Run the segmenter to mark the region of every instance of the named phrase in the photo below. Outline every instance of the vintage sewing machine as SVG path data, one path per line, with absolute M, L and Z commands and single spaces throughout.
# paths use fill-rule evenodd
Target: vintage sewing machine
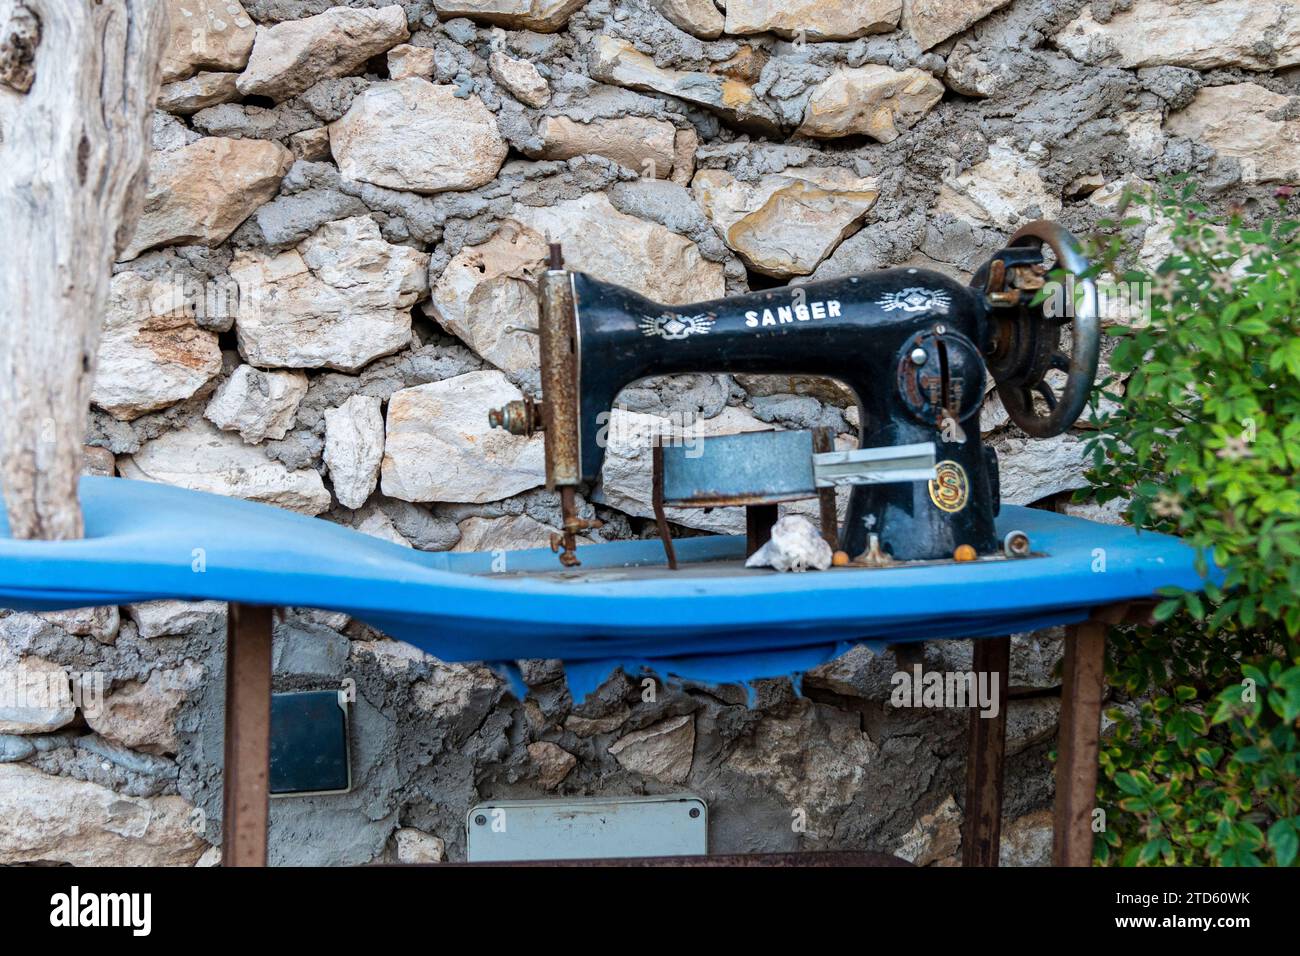
M 601 423 L 622 388 L 648 376 L 693 372 L 809 374 L 837 379 L 853 391 L 859 402 L 861 441 L 856 451 L 834 451 L 826 433 L 760 432 L 706 439 L 699 457 L 655 447 L 655 508 L 673 562 L 663 505 L 747 505 L 754 520 L 775 520 L 775 502 L 820 496 L 823 533 L 859 567 L 918 561 L 989 559 L 1029 555 L 1032 543 L 1014 531 L 999 541 L 993 522 L 1000 506 L 997 454 L 980 440 L 979 416 L 990 373 L 1009 417 L 1032 437 L 1048 438 L 1069 429 L 1087 402 L 1096 374 L 1099 344 L 1096 293 L 1077 241 L 1059 224 L 1040 220 L 1024 226 L 977 272 L 969 286 L 927 269 L 899 268 L 688 305 L 664 306 L 626 289 L 564 269 L 558 245 L 552 245 L 550 267 L 541 280 L 540 339 L 542 401 L 522 400 L 491 412 L 491 422 L 518 435 L 544 431 L 547 487 L 561 491 L 564 519 L 561 561 L 574 566 L 574 536 L 592 525 L 577 515 L 575 488 L 599 477 L 604 456 Z M 852 484 L 844 527 L 835 527 L 834 487 Z M 1051 268 L 1063 270 L 1071 281 L 1044 290 Z

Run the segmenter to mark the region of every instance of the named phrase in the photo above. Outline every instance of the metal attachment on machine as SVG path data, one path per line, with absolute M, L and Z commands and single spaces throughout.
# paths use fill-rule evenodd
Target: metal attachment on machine
M 992 307 L 992 329 L 985 356 L 1003 404 L 1011 420 L 1032 437 L 1048 438 L 1066 431 L 1083 411 L 1095 380 L 1099 351 L 1099 324 L 1096 289 L 1080 244 L 1069 232 L 1055 222 L 1037 221 L 1025 224 L 991 260 L 978 271 L 973 284 L 983 288 L 987 304 Z M 1041 303 L 1031 306 L 1036 295 L 1045 288 L 1049 271 L 1045 254 L 1049 250 L 1066 279 L 1060 288 L 1053 287 Z M 1068 352 L 1061 345 L 1062 334 L 1068 326 Z
M 869 536 L 869 542 L 867 551 L 856 559 L 855 564 L 871 567 L 884 567 L 894 564 L 894 559 L 881 548 L 878 534 L 872 532 Z
M 514 435 L 529 436 L 543 429 L 543 406 L 541 402 L 535 402 L 530 398 L 508 402 L 503 408 L 489 410 L 489 423 L 491 427 L 503 428 Z
M 1006 534 L 1003 540 L 1003 552 L 1009 558 L 1027 557 L 1030 553 L 1031 547 L 1028 535 L 1021 530 L 1012 530 Z

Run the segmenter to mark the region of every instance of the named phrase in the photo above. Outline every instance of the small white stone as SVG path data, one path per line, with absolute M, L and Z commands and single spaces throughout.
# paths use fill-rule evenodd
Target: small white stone
M 325 411 L 326 433 L 323 457 L 333 483 L 335 496 L 345 508 L 360 508 L 373 491 L 378 480 L 384 445 L 384 423 L 379 397 L 353 395 L 343 405 Z
M 28 656 L 11 663 L 0 664 L 0 734 L 35 734 L 55 731 L 71 722 L 76 714 L 70 678 L 66 671 L 55 663 L 36 657 Z
M 217 631 L 226 614 L 226 604 L 220 601 L 205 601 L 191 602 L 172 600 L 159 600 L 128 605 L 126 609 L 127 615 L 136 624 L 140 638 L 151 639 L 168 636 L 180 636 Z
M 240 310 L 235 325 L 241 352 L 250 363 L 260 366 L 302 368 L 325 366 L 352 372 L 376 358 L 396 352 L 411 343 L 411 306 L 427 292 L 428 255 L 412 248 L 386 243 L 372 218 L 359 216 L 327 223 L 293 249 L 275 255 L 259 250 L 236 253 L 229 272 L 240 288 Z
M 314 16 L 289 20 L 257 29 L 256 38 L 247 66 L 238 82 L 239 89 L 246 95 L 269 96 L 278 102 L 296 95 L 326 77 L 346 76 L 364 64 L 367 59 L 388 50 L 409 37 L 406 14 L 398 4 L 378 9 L 355 9 L 344 6 L 334 7 Z
M 112 278 L 90 400 L 119 420 L 129 421 L 192 396 L 221 372 L 221 354 L 216 334 L 198 328 L 189 310 L 195 305 L 194 290 L 182 282 L 148 278 L 133 272 L 122 272 Z
M 511 58 L 499 50 L 489 57 L 489 69 L 493 78 L 504 87 L 517 99 L 529 106 L 539 108 L 545 105 L 550 99 L 551 94 L 548 83 L 533 64 L 525 60 Z
M 180 796 L 137 797 L 66 775 L 54 776 L 22 764 L 0 764 L 0 864 L 51 862 L 88 866 L 192 866 L 209 847 L 192 826 L 193 806 Z
M 331 151 L 344 177 L 384 187 L 425 194 L 477 188 L 493 180 L 509 150 L 497 126 L 496 117 L 475 94 L 459 98 L 456 86 L 432 83 L 423 78 L 409 77 L 371 85 L 354 99 L 346 114 L 330 126 Z
M 282 439 L 293 425 L 298 408 L 308 389 L 307 375 L 296 371 L 264 371 L 245 364 L 238 367 L 219 388 L 205 410 L 205 417 L 224 431 L 236 431 L 247 443 L 256 444 L 268 438 L 275 440 Z
M 388 51 L 387 60 L 389 79 L 396 80 L 411 77 L 430 78 L 435 70 L 436 51 L 432 48 L 414 46 L 410 44 L 400 44 Z
M 236 435 L 219 431 L 205 420 L 199 420 L 183 428 L 171 431 L 143 444 L 137 452 L 119 460 L 121 477 L 162 482 L 196 490 L 253 500 L 312 515 L 320 514 L 330 507 L 331 499 L 318 473 L 310 468 L 292 471 L 280 462 L 269 459 L 260 447 L 246 444 Z
M 433 501 L 479 503 L 503 499 L 545 483 L 542 435 L 516 436 L 488 424 L 488 411 L 522 398 L 522 393 L 497 370 L 468 373 L 445 380 L 399 390 L 389 399 L 381 480 L 385 495 L 409 501 Z
M 746 560 L 745 566 L 750 568 L 769 567 L 779 571 L 803 572 L 810 569 L 825 570 L 831 566 L 833 554 L 832 550 L 819 531 L 807 518 L 799 515 L 788 515 L 779 519 L 772 527 L 770 539 L 766 542 Z
M 445 844 L 442 839 L 414 828 L 400 828 L 394 835 L 396 853 L 398 862 L 404 864 L 426 864 L 443 862 L 445 854 Z

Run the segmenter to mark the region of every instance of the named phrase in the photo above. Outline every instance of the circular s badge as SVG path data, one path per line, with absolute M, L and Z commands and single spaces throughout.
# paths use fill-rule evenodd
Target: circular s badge
M 945 460 L 935 464 L 935 477 L 928 482 L 929 495 L 935 506 L 946 512 L 955 513 L 965 508 L 969 498 L 969 482 L 965 470 L 958 462 Z

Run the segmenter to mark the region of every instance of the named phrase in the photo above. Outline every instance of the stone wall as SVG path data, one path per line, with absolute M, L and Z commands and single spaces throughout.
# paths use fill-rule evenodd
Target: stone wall
M 317 0 L 169 0 L 172 19 L 144 216 L 115 275 L 96 377 L 87 469 L 249 498 L 317 516 L 414 548 L 474 550 L 545 545 L 559 518 L 556 499 L 544 491 L 539 440 L 488 432 L 485 410 L 536 388 L 536 284 L 548 236 L 563 241 L 568 264 L 672 303 L 909 263 L 967 278 L 1020 222 L 1055 217 L 1079 233 L 1113 211 L 1122 185 L 1192 170 L 1214 204 L 1260 214 L 1277 185 L 1300 180 L 1300 4 L 1270 0 L 421 0 L 336 7 Z M 891 657 L 859 649 L 805 676 L 800 697 L 787 679 L 761 682 L 752 708 L 741 688 L 657 684 L 649 701 L 640 675 L 615 674 L 589 701 L 573 702 L 554 662 L 523 662 L 529 696 L 521 703 L 485 668 L 439 663 L 337 614 L 292 610 L 276 625 L 276 688 L 324 688 L 355 680 L 353 791 L 273 803 L 272 860 L 332 864 L 464 857 L 464 811 L 483 798 L 694 791 L 710 802 L 715 851 L 867 847 L 946 864 L 958 854 L 965 713 L 890 707 Z M 0 616 L 0 665 L 48 689 L 40 708 L 0 714 L 0 861 L 211 863 L 219 840 L 223 607 L 166 602 L 92 612 Z M 859 422 L 842 389 L 824 380 L 696 374 L 627 388 L 619 414 L 642 430 L 671 415 L 701 415 L 707 432 L 829 424 L 849 442 Z M 1046 855 L 1060 634 L 1016 637 L 1010 727 L 1005 859 L 1040 864 Z M 991 396 L 980 426 L 1001 454 L 1004 501 L 1052 505 L 1082 483 L 1079 433 L 1029 442 Z M 612 447 L 603 482 L 582 504 L 606 523 L 591 540 L 650 535 L 648 455 L 627 441 Z M 744 516 L 718 510 L 675 514 L 681 528 L 732 533 Z M 93 714 L 47 673 L 60 667 L 105 695 Z M 929 645 L 927 664 L 946 669 L 969 667 L 969 643 Z M 1150 262 L 1168 246 L 1161 222 L 1148 220 L 1130 231 Z

